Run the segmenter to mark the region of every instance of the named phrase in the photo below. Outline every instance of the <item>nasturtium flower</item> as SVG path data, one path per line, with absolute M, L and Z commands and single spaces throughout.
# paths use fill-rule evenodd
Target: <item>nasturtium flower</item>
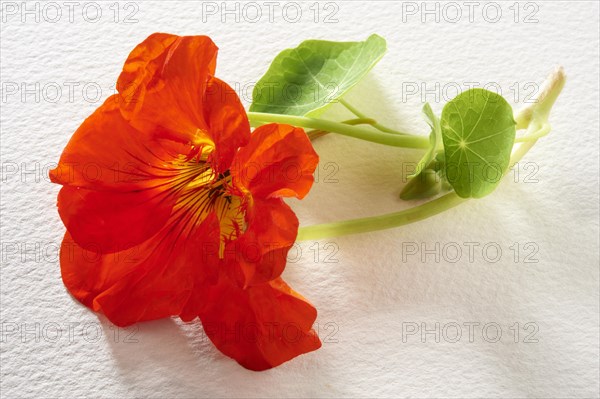
M 75 298 L 119 326 L 177 315 L 187 322 L 200 317 L 206 333 L 218 349 L 249 369 L 262 370 L 276 366 L 296 356 L 319 348 L 321 344 L 312 326 L 316 316 L 315 308 L 285 283 L 280 276 L 285 266 L 286 256 L 297 235 L 298 219 L 282 197 L 304 198 L 311 186 L 318 158 L 303 130 L 286 125 L 270 124 L 251 130 L 244 108 L 233 90 L 215 76 L 217 48 L 208 37 L 153 34 L 133 50 L 126 61 L 117 83 L 118 93 L 108 98 L 76 131 L 64 150 L 57 167 L 49 173 L 52 181 L 63 186 L 58 194 L 58 212 L 67 229 L 61 248 L 60 263 L 64 284 Z

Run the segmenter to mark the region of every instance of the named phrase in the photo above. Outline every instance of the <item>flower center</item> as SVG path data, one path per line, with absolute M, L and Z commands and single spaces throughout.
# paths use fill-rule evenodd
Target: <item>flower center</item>
M 222 173 L 215 173 L 207 159 L 207 151 L 201 151 L 191 159 L 180 159 L 176 165 L 180 181 L 174 188 L 178 191 L 178 198 L 172 214 L 173 221 L 178 224 L 182 233 L 191 233 L 195 227 L 199 226 L 213 211 L 219 220 L 220 234 L 220 254 L 222 258 L 225 244 L 229 241 L 235 240 L 245 229 L 245 199 L 233 190 L 232 179 L 229 171 Z

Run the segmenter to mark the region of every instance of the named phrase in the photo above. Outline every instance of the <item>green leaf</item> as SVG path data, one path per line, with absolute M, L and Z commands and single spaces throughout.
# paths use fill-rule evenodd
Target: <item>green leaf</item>
M 424 118 L 431 128 L 430 137 L 430 147 L 426 153 L 422 158 L 418 164 L 416 168 L 415 172 L 411 177 L 416 176 L 419 172 L 424 170 L 427 165 L 434 159 L 437 151 L 438 142 L 440 141 L 441 137 L 441 128 L 439 119 L 434 113 L 429 103 L 425 103 L 422 110 Z
M 410 200 L 428 198 L 440 193 L 442 189 L 442 179 L 438 173 L 432 168 L 428 168 L 423 170 L 417 175 L 410 179 L 401 192 L 400 197 L 403 200 Z
M 446 178 L 460 197 L 466 198 L 471 197 L 480 198 L 492 192 L 508 167 L 516 132 L 516 123 L 513 118 L 513 112 L 511 107 L 501 95 L 482 89 L 472 89 L 462 93 L 446 104 L 443 110 L 441 120 L 442 137 L 445 151 L 445 161 Z
M 442 188 L 440 175 L 438 173 L 438 166 L 439 162 L 434 162 L 438 149 L 438 143 L 441 142 L 441 131 L 440 120 L 434 113 L 429 103 L 425 103 L 422 110 L 424 118 L 431 128 L 430 137 L 430 147 L 418 163 L 413 174 L 408 177 L 410 180 L 404 187 L 400 194 L 400 198 L 404 200 L 409 200 L 427 198 L 438 194 Z
M 325 107 L 340 97 L 361 80 L 383 56 L 386 50 L 386 42 L 382 37 L 373 34 L 364 42 L 337 42 L 317 40 L 308 40 L 303 42 L 296 48 L 284 50 L 276 56 L 265 75 L 258 81 L 253 91 L 253 100 L 249 111 L 303 116 L 314 116 L 323 111 Z

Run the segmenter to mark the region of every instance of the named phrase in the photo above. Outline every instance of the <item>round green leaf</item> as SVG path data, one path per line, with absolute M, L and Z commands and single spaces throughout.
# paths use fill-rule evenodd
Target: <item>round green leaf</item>
M 318 40 L 308 40 L 303 42 L 296 48 L 284 50 L 276 56 L 265 75 L 258 81 L 253 91 L 253 100 L 249 111 L 303 116 L 314 116 L 335 100 L 339 98 L 364 77 L 368 72 L 382 57 L 386 50 L 386 42 L 382 37 L 373 34 L 364 42 L 338 42 Z
M 503 174 L 507 170 L 516 132 L 516 124 L 513 118 L 513 112 L 511 107 L 501 95 L 482 89 L 472 89 L 462 93 L 446 104 L 443 110 L 441 120 L 442 137 L 445 151 L 446 169 L 446 177 L 458 195 L 464 198 L 472 197 L 479 198 L 491 193 L 498 184 Z

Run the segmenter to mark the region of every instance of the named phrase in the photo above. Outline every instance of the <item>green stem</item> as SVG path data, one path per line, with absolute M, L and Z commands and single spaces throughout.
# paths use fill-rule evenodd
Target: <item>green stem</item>
M 425 219 L 443 212 L 468 200 L 460 197 L 456 193 L 452 192 L 421 205 L 405 210 L 388 214 L 344 221 L 310 226 L 299 228 L 297 240 L 314 240 L 344 235 L 369 232 L 398 227 Z M 514 167 L 533 146 L 539 138 L 548 133 L 550 129 L 547 119 L 554 103 L 563 88 L 566 79 L 563 69 L 559 68 L 548 78 L 544 90 L 540 95 L 536 104 L 521 111 L 514 118 L 521 123 L 527 123 L 527 133 L 523 141 L 513 152 L 510 159 L 509 166 Z
M 367 118 L 357 118 L 355 119 L 347 120 L 342 122 L 343 124 L 352 125 L 368 124 L 369 126 L 377 122 L 373 119 Z M 320 137 L 321 137 L 329 133 L 329 132 L 321 130 L 317 130 L 316 129 L 305 131 L 310 141 L 313 141 Z
M 342 236 L 351 234 L 364 233 L 398 227 L 419 221 L 436 215 L 459 205 L 469 199 L 459 197 L 454 191 L 421 205 L 402 211 L 381 215 L 330 223 L 314 225 L 300 228 L 298 232 L 297 241 L 310 240 L 315 240 L 337 236 Z M 519 145 L 511 157 L 509 164 L 512 168 L 533 146 L 538 139 L 534 139 Z M 549 124 L 544 124 L 539 129 L 531 134 L 532 137 L 540 136 L 540 132 L 549 130 Z M 538 126 L 537 121 L 531 121 L 528 132 Z
M 297 241 L 310 240 L 315 240 L 337 236 L 369 232 L 397 227 L 419 221 L 441 213 L 460 204 L 466 200 L 452 192 L 422 205 L 405 210 L 388 214 L 344 221 L 310 226 L 300 228 L 298 232 Z
M 345 124 L 321 119 L 298 116 L 263 113 L 252 112 L 248 112 L 248 118 L 254 126 L 269 123 L 282 123 L 305 128 L 321 130 L 376 143 L 397 147 L 421 149 L 427 149 L 429 146 L 429 141 L 427 137 L 419 136 L 393 134 L 374 131 L 370 129 L 357 126 L 352 126 Z
M 521 137 L 515 138 L 515 143 L 523 143 L 527 142 L 536 141 L 540 138 L 546 135 L 550 132 L 550 125 L 548 124 L 544 124 L 543 126 L 533 133 L 531 134 L 525 134 L 527 135 Z M 531 127 L 531 122 L 530 125 Z
M 400 135 L 411 135 L 411 134 L 403 132 L 393 129 L 389 128 L 382 124 L 377 122 L 372 124 L 372 126 L 379 130 L 383 132 Z M 361 112 L 356 108 L 346 101 L 342 99 L 337 100 L 351 112 L 359 118 L 369 118 L 365 114 Z

